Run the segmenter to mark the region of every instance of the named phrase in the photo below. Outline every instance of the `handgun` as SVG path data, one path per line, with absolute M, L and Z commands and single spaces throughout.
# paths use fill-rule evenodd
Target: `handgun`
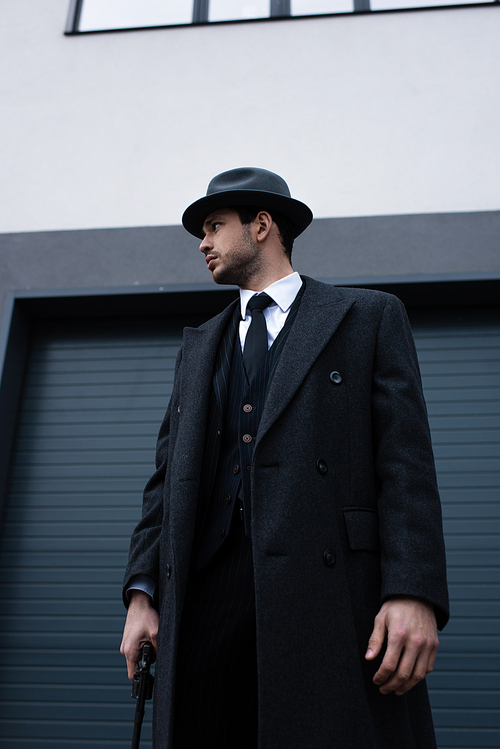
M 154 659 L 154 651 L 153 646 L 148 640 L 143 646 L 140 660 L 133 678 L 131 697 L 137 700 L 134 721 L 134 730 L 132 742 L 132 749 L 138 749 L 139 746 L 142 724 L 145 712 L 145 701 L 152 698 L 154 681 L 154 677 L 150 672 L 150 666 Z

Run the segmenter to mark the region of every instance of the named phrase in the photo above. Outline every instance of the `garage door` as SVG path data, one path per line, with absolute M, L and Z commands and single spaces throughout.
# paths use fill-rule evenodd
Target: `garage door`
M 142 488 L 152 469 L 156 434 L 171 389 L 174 363 L 183 325 L 202 321 L 168 319 L 42 323 L 35 330 L 17 437 L 9 493 L 9 502 L 0 544 L 0 742 L 3 749 L 54 747 L 92 748 L 127 746 L 130 741 L 134 707 L 119 648 L 124 615 L 120 597 L 129 536 L 138 514 Z M 469 749 L 498 746 L 500 690 L 499 533 L 500 356 L 499 352 L 500 318 L 491 312 L 433 311 L 411 313 L 430 415 L 444 509 L 453 618 L 443 635 L 438 668 L 430 680 L 439 747 Z M 150 726 L 147 718 L 142 746 L 150 747 Z
M 125 615 L 120 592 L 130 533 L 137 520 L 142 489 L 153 468 L 156 436 L 172 386 L 174 366 L 184 324 L 199 324 L 201 320 L 159 320 L 46 323 L 38 326 L 34 335 L 17 436 L 9 492 L 9 502 L 0 547 L 0 637 L 1 653 L 0 702 L 1 706 L 0 741 L 1 749 L 73 746 L 82 749 L 128 746 L 131 742 L 135 703 L 130 697 L 130 688 L 118 648 Z M 150 747 L 150 720 L 146 720 L 141 746 Z
M 441 748 L 480 749 L 500 746 L 500 314 L 495 310 L 472 311 L 465 308 L 460 310 L 428 311 L 411 314 L 429 414 L 443 508 L 451 602 L 451 620 L 442 635 L 437 669 L 429 679 L 438 744 Z

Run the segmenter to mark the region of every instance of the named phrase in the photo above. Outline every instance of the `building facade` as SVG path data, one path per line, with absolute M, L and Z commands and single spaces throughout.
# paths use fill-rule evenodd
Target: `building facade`
M 300 272 L 335 284 L 367 286 L 395 292 L 406 304 L 415 334 L 432 429 L 443 505 L 453 611 L 430 685 L 439 747 L 475 749 L 498 746 L 500 681 L 500 205 L 499 2 L 389 11 L 366 5 L 269 3 L 268 18 L 244 19 L 242 9 L 259 4 L 233 2 L 229 12 L 197 0 L 187 16 L 169 25 L 128 30 L 91 30 L 84 2 L 3 0 L 0 10 L 1 99 L 0 268 L 0 580 L 0 663 L 9 677 L 0 684 L 0 736 L 2 747 L 61 745 L 83 748 L 122 745 L 131 732 L 134 709 L 119 648 L 124 615 L 119 593 L 130 533 L 140 511 L 142 487 L 152 469 L 155 438 L 170 392 L 175 357 L 184 325 L 198 325 L 232 300 L 236 290 L 213 286 L 195 240 L 179 226 L 184 207 L 204 194 L 211 176 L 236 166 L 262 166 L 284 175 L 294 196 L 311 206 L 316 219 L 294 248 L 294 268 Z

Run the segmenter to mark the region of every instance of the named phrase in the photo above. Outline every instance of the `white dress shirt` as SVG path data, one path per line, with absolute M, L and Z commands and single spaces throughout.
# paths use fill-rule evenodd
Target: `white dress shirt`
M 259 293 L 265 293 L 273 299 L 273 303 L 266 307 L 263 312 L 266 323 L 268 335 L 268 349 L 270 348 L 283 327 L 293 303 L 302 284 L 302 279 L 296 271 L 275 282 Z M 244 289 L 240 289 L 241 320 L 239 328 L 240 339 L 242 350 L 251 321 L 251 313 L 247 312 L 248 301 L 258 292 Z

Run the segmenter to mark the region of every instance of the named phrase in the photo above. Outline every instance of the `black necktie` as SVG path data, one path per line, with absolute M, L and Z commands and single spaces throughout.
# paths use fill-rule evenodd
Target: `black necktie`
M 252 320 L 246 336 L 243 353 L 243 361 L 249 384 L 251 382 L 268 350 L 267 339 L 267 329 L 263 311 L 267 307 L 274 301 L 266 294 L 252 296 L 247 305 L 247 310 L 250 310 L 252 314 Z

